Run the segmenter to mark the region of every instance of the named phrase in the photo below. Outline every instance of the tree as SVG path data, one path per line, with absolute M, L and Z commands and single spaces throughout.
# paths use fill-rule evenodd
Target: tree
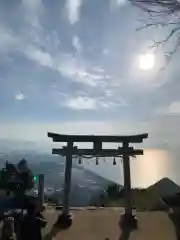
M 117 184 L 111 184 L 107 187 L 106 191 L 108 195 L 109 200 L 110 199 L 114 199 L 118 197 L 120 193 L 119 185 Z
M 166 45 L 166 43 L 171 41 L 173 42 L 173 47 L 170 51 L 166 52 L 165 51 L 165 55 L 167 63 L 169 62 L 174 54 L 177 50 L 180 45 L 180 1 L 178 0 L 129 0 L 132 4 L 140 8 L 144 11 L 148 13 L 149 15 L 148 21 L 145 22 L 143 26 L 138 29 L 139 30 L 152 27 L 158 27 L 167 28 L 169 31 L 166 37 L 163 39 L 159 41 L 154 41 L 151 47 L 156 48 Z M 174 44 L 173 40 L 176 40 Z

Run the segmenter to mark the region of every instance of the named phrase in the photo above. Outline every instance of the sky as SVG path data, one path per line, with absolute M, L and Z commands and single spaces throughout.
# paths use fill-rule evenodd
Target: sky
M 167 30 L 154 28 L 141 31 L 136 31 L 148 17 L 143 11 L 133 6 L 125 0 L 59 0 L 55 1 L 45 0 L 18 0 L 14 1 L 0 0 L 0 122 L 0 138 L 8 140 L 29 141 L 44 146 L 52 141 L 46 137 L 48 131 L 71 134 L 124 134 L 149 133 L 149 138 L 146 142 L 146 147 L 165 148 L 178 147 L 180 130 L 180 97 L 179 93 L 180 87 L 177 53 L 164 71 L 158 71 L 164 64 L 163 48 L 155 52 L 155 67 L 147 72 L 139 68 L 138 60 L 141 55 L 147 52 L 152 41 L 161 39 L 166 35 Z

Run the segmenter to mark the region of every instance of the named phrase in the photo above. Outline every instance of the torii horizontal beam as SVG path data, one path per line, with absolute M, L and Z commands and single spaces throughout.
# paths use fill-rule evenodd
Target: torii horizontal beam
M 143 150 L 139 149 L 135 149 L 135 151 L 132 146 L 131 148 L 127 149 L 123 148 L 115 149 L 103 149 L 99 151 L 95 151 L 94 149 L 81 149 L 73 148 L 71 152 L 72 155 L 83 156 L 92 156 L 97 157 L 95 156 L 102 157 L 112 157 L 121 156 L 125 154 L 128 154 L 129 156 L 138 155 L 143 155 Z M 54 149 L 52 150 L 52 154 L 55 154 L 65 156 L 69 153 L 69 150 L 65 148 L 59 149 Z
M 122 142 L 139 143 L 143 142 L 144 139 L 148 138 L 148 134 L 147 133 L 136 135 L 118 136 L 98 135 L 69 135 L 53 133 L 49 132 L 48 135 L 48 137 L 53 138 L 51 139 L 55 142 L 110 142 L 117 143 Z

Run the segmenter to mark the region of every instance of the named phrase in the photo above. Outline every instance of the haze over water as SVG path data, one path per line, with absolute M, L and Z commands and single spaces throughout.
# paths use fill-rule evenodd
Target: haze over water
M 163 149 L 146 149 L 143 156 L 139 156 L 136 158 L 131 158 L 131 171 L 132 187 L 146 187 L 150 185 L 164 177 L 168 177 L 174 181 L 178 184 L 180 184 L 180 180 L 179 169 L 180 165 L 178 161 L 178 156 L 173 152 L 168 151 Z M 115 166 L 113 166 L 113 159 L 109 158 L 105 162 L 103 158 L 99 160 L 99 164 L 97 167 L 95 164 L 95 160 L 93 160 L 88 164 L 86 159 L 84 165 L 84 166 L 89 169 L 104 177 L 123 185 L 123 167 L 120 158 L 117 158 L 117 162 Z

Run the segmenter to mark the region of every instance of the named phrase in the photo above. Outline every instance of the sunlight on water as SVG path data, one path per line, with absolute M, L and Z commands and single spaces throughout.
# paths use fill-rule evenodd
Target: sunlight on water
M 180 183 L 180 179 L 174 175 L 174 170 L 178 167 L 177 162 L 174 157 L 171 153 L 165 150 L 159 149 L 146 149 L 143 156 L 139 156 L 136 158 L 131 158 L 131 173 L 132 187 L 146 187 L 150 185 L 164 177 L 168 177 Z M 92 160 L 90 164 L 87 163 L 87 161 L 84 161 L 84 167 L 110 180 L 123 185 L 123 167 L 120 159 L 117 159 L 117 163 L 114 167 L 112 163 L 112 158 L 110 158 L 105 161 L 102 159 L 99 160 L 99 165 L 95 166 L 95 160 Z
M 146 187 L 164 177 L 172 177 L 171 174 L 171 168 L 170 170 L 172 156 L 171 155 L 168 151 L 164 150 L 156 149 L 149 149 L 144 151 L 144 155 L 143 156 L 139 156 L 135 159 L 131 159 L 131 173 L 132 185 L 140 187 Z

